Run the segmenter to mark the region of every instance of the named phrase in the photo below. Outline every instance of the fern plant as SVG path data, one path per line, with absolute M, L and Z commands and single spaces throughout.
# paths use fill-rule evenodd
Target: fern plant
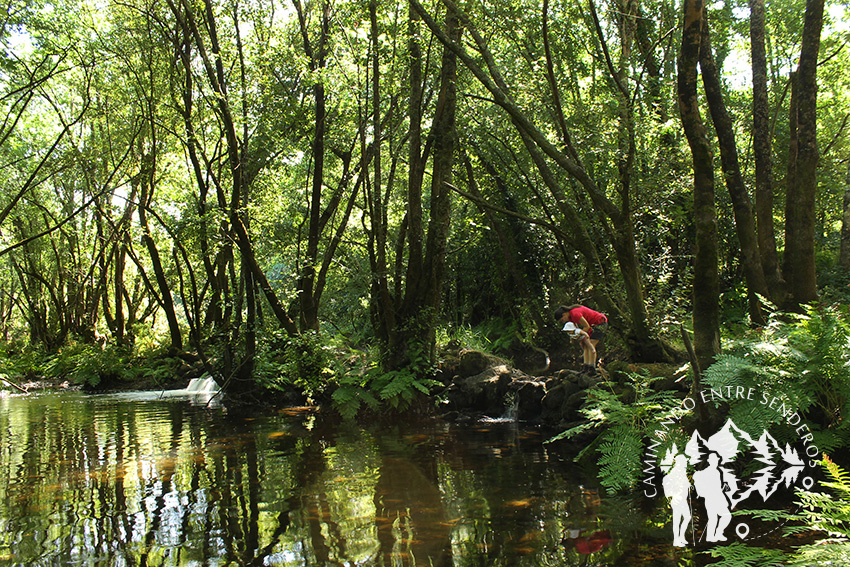
M 644 440 L 652 435 L 657 422 L 677 413 L 681 404 L 672 391 L 655 392 L 649 386 L 649 377 L 639 374 L 632 374 L 628 377 L 635 392 L 635 400 L 631 403 L 625 403 L 612 391 L 600 388 L 589 391 L 587 401 L 582 411 L 588 421 L 554 436 L 549 442 L 572 438 L 583 432 L 596 429 L 601 430 L 593 442 L 589 444 L 576 456 L 575 460 L 581 460 L 590 450 L 597 455 L 596 463 L 599 467 L 598 479 L 610 494 L 636 487 L 642 475 L 642 459 L 645 447 Z
M 788 558 L 781 550 L 750 546 L 740 542 L 735 542 L 731 544 L 712 548 L 707 552 L 713 557 L 721 559 L 712 564 L 712 567 L 784 567 Z
M 845 313 L 835 307 L 808 307 L 805 315 L 775 314 L 768 326 L 756 335 L 734 343 L 727 354 L 718 356 L 716 362 L 706 370 L 704 381 L 709 388 L 720 389 L 743 387 L 745 392 L 752 388 L 770 400 L 776 397 L 776 404 L 754 403 L 749 400 L 731 400 L 729 417 L 739 426 L 755 430 L 768 428 L 784 441 L 795 438 L 793 428 L 783 425 L 787 417 L 775 409 L 784 406 L 790 412 L 800 412 L 815 434 L 814 442 L 824 451 L 830 452 L 846 446 L 850 433 L 850 379 L 850 324 Z
M 750 510 L 750 515 L 774 522 L 793 521 L 799 524 L 785 529 L 786 535 L 808 532 L 813 530 L 822 532 L 827 536 L 814 544 L 800 546 L 793 552 L 783 552 L 779 550 L 747 545 L 739 542 L 710 549 L 709 554 L 722 560 L 711 565 L 719 567 L 807 567 L 823 565 L 850 565 L 850 474 L 824 455 L 822 464 L 830 481 L 819 482 L 822 488 L 831 489 L 833 493 L 798 491 L 799 502 L 803 511 L 795 514 L 779 510 Z
M 335 408 L 346 420 L 355 417 L 364 406 L 376 412 L 383 404 L 395 410 L 403 410 L 408 407 L 418 395 L 429 395 L 431 388 L 441 383 L 428 377 L 432 373 L 433 368 L 423 349 L 408 349 L 410 361 L 408 365 L 400 369 L 386 370 L 378 363 L 372 364 L 365 372 L 357 371 L 344 373 L 339 379 L 339 385 L 332 395 Z
M 827 475 L 832 481 L 820 482 L 821 486 L 832 490 L 833 493 L 799 491 L 800 503 L 804 509 L 797 517 L 808 527 L 826 534 L 827 538 L 815 544 L 800 547 L 789 565 L 805 566 L 812 565 L 850 565 L 850 472 L 845 471 L 832 460 L 825 456 L 822 463 Z

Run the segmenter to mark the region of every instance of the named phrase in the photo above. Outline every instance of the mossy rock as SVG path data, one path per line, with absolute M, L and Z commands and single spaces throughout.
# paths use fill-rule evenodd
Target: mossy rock
M 460 376 L 474 376 L 484 372 L 486 368 L 492 364 L 491 358 L 483 352 L 473 350 L 469 350 L 461 353 L 457 369 Z

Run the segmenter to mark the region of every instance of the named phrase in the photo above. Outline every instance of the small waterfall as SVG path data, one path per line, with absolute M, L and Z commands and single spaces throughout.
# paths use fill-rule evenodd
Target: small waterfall
M 490 417 L 484 417 L 479 421 L 486 423 L 513 423 L 517 422 L 519 401 L 519 397 L 516 392 L 508 392 L 504 398 L 505 405 L 501 416 L 496 418 Z
M 219 392 L 220 388 L 213 378 L 206 376 L 208 377 L 196 378 L 191 379 L 185 390 L 186 393 L 195 394 L 214 394 Z
M 519 396 L 514 392 L 506 396 L 506 404 L 505 409 L 501 418 L 503 421 L 512 422 L 517 422 L 519 400 Z

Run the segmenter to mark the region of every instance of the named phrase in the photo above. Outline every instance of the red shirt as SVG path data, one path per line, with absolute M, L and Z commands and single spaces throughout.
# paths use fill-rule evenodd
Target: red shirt
M 577 326 L 581 327 L 580 320 L 583 316 L 591 327 L 607 322 L 607 317 L 603 314 L 583 306 L 579 306 L 569 311 L 569 320 L 576 324 Z

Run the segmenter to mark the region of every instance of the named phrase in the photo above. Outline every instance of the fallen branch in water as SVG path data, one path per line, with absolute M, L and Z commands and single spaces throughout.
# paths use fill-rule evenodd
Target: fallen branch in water
M 16 384 L 9 379 L 5 376 L 1 374 L 0 375 L 0 379 L 9 384 L 20 391 L 24 393 L 28 393 L 27 390 Z

